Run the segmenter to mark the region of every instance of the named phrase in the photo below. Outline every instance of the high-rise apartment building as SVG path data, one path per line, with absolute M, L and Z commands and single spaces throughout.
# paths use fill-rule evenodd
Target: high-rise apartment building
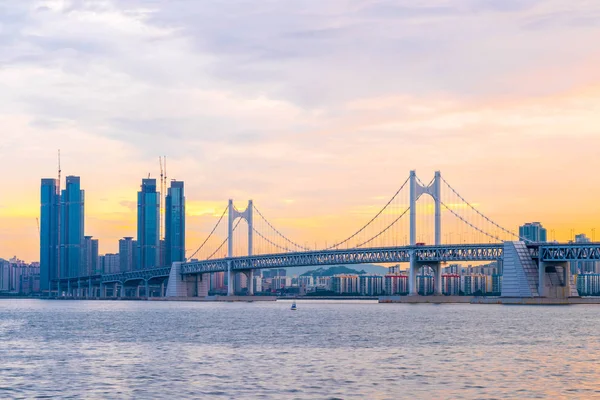
M 138 192 L 138 198 L 137 207 L 138 211 L 137 226 L 137 235 L 138 257 L 136 269 L 144 269 L 158 267 L 160 262 L 160 247 L 159 228 L 160 214 L 159 195 L 156 190 L 156 179 L 142 179 L 141 192 Z
M 65 189 L 62 192 L 60 205 L 60 277 L 74 277 L 78 276 L 84 263 L 84 192 L 80 186 L 80 178 L 75 176 L 67 176 Z
M 98 264 L 99 250 L 99 244 L 97 239 L 92 239 L 92 236 L 84 236 L 84 259 L 83 268 L 79 276 L 88 276 L 93 275 L 100 274 L 100 268 Z
M 135 246 L 135 242 L 132 237 L 125 237 L 119 240 L 119 254 L 120 272 L 126 272 L 134 270 L 134 255 L 137 250 L 137 246 Z
M 50 281 L 59 277 L 59 227 L 60 203 L 59 182 L 55 179 L 41 179 L 41 186 L 40 232 L 40 289 L 47 294 L 51 287 Z
M 165 264 L 170 265 L 174 262 L 185 260 L 185 207 L 184 182 L 178 181 L 172 181 L 166 197 L 165 206 Z
M 519 235 L 520 237 L 533 242 L 547 242 L 547 230 L 542 226 L 540 222 L 532 222 L 530 223 L 526 223 L 519 227 Z

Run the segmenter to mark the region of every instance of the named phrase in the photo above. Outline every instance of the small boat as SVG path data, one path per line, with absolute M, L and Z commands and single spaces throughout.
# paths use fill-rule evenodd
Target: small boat
M 293 310 L 293 311 L 297 309 L 296 302 L 294 301 L 291 306 L 291 310 Z

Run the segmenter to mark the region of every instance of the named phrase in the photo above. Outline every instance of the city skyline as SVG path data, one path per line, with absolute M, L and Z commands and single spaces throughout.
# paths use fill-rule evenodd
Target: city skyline
M 185 13 L 175 5 L 155 4 L 153 9 L 107 2 L 95 6 L 42 1 L 31 7 L 14 2 L 0 13 L 10 19 L 6 33 L 13 45 L 5 47 L 0 72 L 0 121 L 4 127 L 0 147 L 6 189 L 0 198 L 0 256 L 38 260 L 39 179 L 56 175 L 56 150 L 61 148 L 64 174 L 81 176 L 86 188 L 86 232 L 99 239 L 101 253 L 117 253 L 119 238 L 136 235 L 135 191 L 142 176 L 158 177 L 157 154 L 169 155 L 169 178 L 186 181 L 188 248 L 198 247 L 231 197 L 241 204 L 252 198 L 291 236 L 300 241 L 321 242 L 338 230 L 341 237 L 363 223 L 399 185 L 408 169 L 417 169 L 424 177 L 439 169 L 488 216 L 515 230 L 525 221 L 539 221 L 562 242 L 600 226 L 600 190 L 593 183 L 600 164 L 596 151 L 600 143 L 600 57 L 589 50 L 600 38 L 600 29 L 588 20 L 599 8 L 588 2 L 459 2 L 427 1 L 418 6 L 355 2 L 354 6 L 332 2 L 328 7 L 309 5 L 239 6 L 235 13 L 216 10 L 229 18 L 216 23 L 208 10 L 193 6 Z M 466 27 L 454 35 L 456 25 Z M 256 12 L 261 19 L 246 18 Z

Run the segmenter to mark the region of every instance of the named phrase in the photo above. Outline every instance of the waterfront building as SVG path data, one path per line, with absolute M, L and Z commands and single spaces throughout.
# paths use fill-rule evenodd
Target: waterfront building
M 442 274 L 442 294 L 447 295 L 460 295 L 460 275 L 456 274 Z
M 120 259 L 119 254 L 113 254 L 109 253 L 104 255 L 99 256 L 99 266 L 104 274 L 112 273 L 116 273 L 120 272 Z
M 315 289 L 320 290 L 331 291 L 332 289 L 332 280 L 330 276 L 322 276 L 318 277 L 315 277 Z
M 359 281 L 359 275 L 340 274 L 332 277 L 331 281 L 332 289 L 335 293 L 342 294 L 359 294 L 360 290 Z
M 92 236 L 84 236 L 84 266 L 79 276 L 87 276 L 91 275 L 100 274 L 101 270 L 98 265 L 99 249 L 99 244 L 97 239 L 92 239 Z
M 262 284 L 262 278 L 259 276 L 253 276 L 253 289 L 254 293 L 259 293 L 263 291 Z
M 540 222 L 533 222 L 527 223 L 519 227 L 519 236 L 524 239 L 534 242 L 547 242 L 547 230 L 542 226 Z
M 77 277 L 84 267 L 84 192 L 81 188 L 80 181 L 80 177 L 74 176 L 67 176 L 65 188 L 62 192 L 60 200 L 60 277 Z
M 133 237 L 125 237 L 119 240 L 119 262 L 120 266 L 119 268 L 120 272 L 128 272 L 134 270 L 134 262 L 135 254 L 137 251 Z
M 291 287 L 291 279 L 290 277 L 282 276 L 276 276 L 272 278 L 271 279 L 271 290 L 275 291 Z
M 40 292 L 40 265 L 36 263 L 28 264 L 14 257 L 10 260 L 0 259 L 0 292 L 15 294 L 28 294 Z
M 59 239 L 60 203 L 59 182 L 55 179 L 41 179 L 41 186 L 40 232 L 40 288 L 46 294 L 51 288 L 51 281 L 59 277 L 59 247 L 60 243 Z
M 600 273 L 600 262 L 590 261 L 575 261 L 570 263 L 571 265 L 571 272 L 573 275 L 578 274 L 589 274 Z M 591 241 L 584 233 L 575 235 L 575 243 L 590 243 Z
M 400 264 L 396 264 L 396 265 L 389 267 L 388 272 L 389 275 L 397 275 L 401 274 Z
M 298 286 L 303 288 L 310 289 L 315 287 L 315 281 L 314 277 L 309 275 L 310 276 L 301 276 L 297 278 L 298 282 Z
M 443 268 L 442 270 L 443 274 L 451 275 L 455 275 L 460 274 L 463 268 L 460 264 L 451 264 L 448 266 Z
M 502 275 L 498 274 L 491 275 L 492 287 L 491 293 L 495 295 L 500 295 L 502 290 Z
M 261 271 L 263 279 L 264 278 L 269 278 L 281 276 L 283 277 L 287 276 L 286 269 L 280 268 L 282 269 L 271 269 L 263 270 Z
M 380 275 L 359 275 L 359 292 L 361 295 L 372 296 L 376 296 L 384 294 L 384 277 Z
M 166 265 L 170 265 L 174 262 L 185 261 L 185 207 L 184 182 L 180 181 L 172 181 L 166 197 L 165 222 L 165 261 Z
M 159 225 L 160 217 L 159 195 L 156 190 L 156 179 L 143 179 L 141 189 L 138 193 L 137 210 L 137 227 L 138 263 L 134 266 L 138 269 L 144 269 L 157 267 L 160 261 Z
M 576 286 L 580 296 L 600 296 L 600 274 L 594 273 L 588 274 L 581 274 L 577 276 Z
M 403 295 L 408 294 L 409 290 L 408 285 L 408 276 L 404 275 L 396 274 L 389 274 L 385 276 L 385 293 L 388 295 Z
M 485 275 L 475 274 L 470 274 L 466 275 L 462 275 L 460 284 L 461 290 L 464 295 L 484 295 L 487 291 L 487 278 Z
M 223 272 L 216 272 L 211 274 L 210 289 L 211 290 L 217 292 L 221 292 L 225 291 L 226 287 L 225 282 L 225 273 Z
M 417 290 L 419 295 L 430 295 L 434 293 L 434 277 L 431 275 L 417 275 Z

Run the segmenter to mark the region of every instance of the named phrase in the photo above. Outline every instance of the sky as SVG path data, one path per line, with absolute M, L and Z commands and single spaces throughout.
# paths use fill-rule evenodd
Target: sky
M 35 219 L 39 216 L 40 179 L 57 176 L 57 149 L 61 150 L 62 175 L 80 175 L 86 194 L 86 233 L 100 239 L 100 252 L 116 252 L 119 237 L 136 235 L 136 195 L 143 177 L 159 175 L 158 156 L 168 156 L 168 177 L 186 181 L 188 245 L 192 249 L 202 241 L 231 197 L 240 205 L 251 199 L 283 231 L 299 241 L 323 241 L 359 227 L 371 211 L 384 204 L 414 169 L 425 182 L 437 171 L 481 211 L 510 230 L 527 221 L 541 221 L 559 241 L 600 226 L 600 3 L 594 0 L 352 0 L 56 1 L 2 0 L 0 8 L 0 258 L 16 256 L 29 261 L 39 260 L 39 238 Z

